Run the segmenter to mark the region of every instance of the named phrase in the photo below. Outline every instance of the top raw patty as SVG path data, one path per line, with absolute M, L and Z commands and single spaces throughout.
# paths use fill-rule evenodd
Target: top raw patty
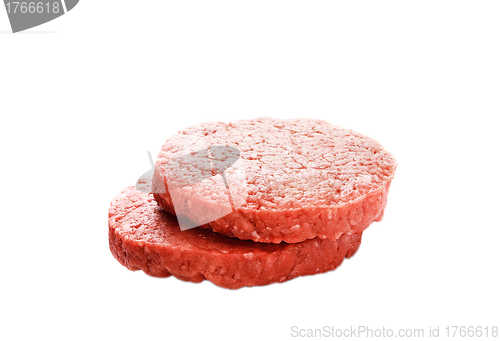
M 167 140 L 158 156 L 153 178 L 153 193 L 159 205 L 169 212 L 190 220 L 194 224 L 185 228 L 203 225 L 225 235 L 260 242 L 278 243 L 282 241 L 293 243 L 316 237 L 334 239 L 345 233 L 350 234 L 361 232 L 372 222 L 381 219 L 386 202 L 389 186 L 396 168 L 396 160 L 375 141 L 356 132 L 331 125 L 325 121 L 306 119 L 281 120 L 266 118 L 230 122 L 208 122 L 182 130 Z

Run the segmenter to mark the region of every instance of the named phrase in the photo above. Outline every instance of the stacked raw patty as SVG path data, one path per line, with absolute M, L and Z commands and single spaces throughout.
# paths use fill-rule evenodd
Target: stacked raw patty
M 155 166 L 151 193 L 143 193 L 132 187 L 124 189 L 112 202 L 109 212 L 109 237 L 112 254 L 130 270 L 142 270 L 149 275 L 164 277 L 172 275 L 180 279 L 196 282 L 206 279 L 221 287 L 236 288 L 282 282 L 296 277 L 329 271 L 340 265 L 344 258 L 352 256 L 359 246 L 362 232 L 373 222 L 381 220 L 387 200 L 388 190 L 396 168 L 396 160 L 375 141 L 358 133 L 331 125 L 323 121 L 306 119 L 294 120 L 281 120 L 262 118 L 229 123 L 210 122 L 188 128 L 169 138 L 162 147 Z

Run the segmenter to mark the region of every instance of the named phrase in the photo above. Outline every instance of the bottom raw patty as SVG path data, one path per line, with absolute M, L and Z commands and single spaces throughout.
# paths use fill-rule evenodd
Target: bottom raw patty
M 194 282 L 200 282 L 206 279 L 221 287 L 235 289 L 245 286 L 256 286 L 289 280 L 299 276 L 309 275 L 333 270 L 341 264 L 344 258 L 350 258 L 357 250 L 361 241 L 361 234 L 343 235 L 336 240 L 315 238 L 294 244 L 281 243 L 277 244 L 258 243 L 224 236 L 206 229 L 196 228 L 180 231 L 176 217 L 171 215 L 158 206 L 152 195 L 138 191 L 133 187 L 127 187 L 113 199 L 109 211 L 109 242 L 111 252 L 120 263 L 131 270 L 141 270 L 150 276 L 165 277 L 172 275 L 182 280 Z

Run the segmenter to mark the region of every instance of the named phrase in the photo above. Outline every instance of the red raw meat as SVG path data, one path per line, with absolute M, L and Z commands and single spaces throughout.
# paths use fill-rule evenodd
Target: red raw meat
M 301 276 L 320 273 L 335 269 L 341 264 L 344 258 L 352 256 L 357 250 L 361 241 L 361 233 L 349 235 L 345 234 L 336 240 L 315 238 L 294 244 L 256 243 L 252 241 L 230 238 L 206 229 L 196 228 L 180 231 L 176 218 L 159 207 L 151 194 L 141 192 L 132 187 L 127 187 L 114 198 L 109 209 L 109 243 L 112 254 L 123 265 L 131 270 L 141 270 L 150 276 L 165 277 L 172 275 L 182 280 L 194 282 L 200 282 L 206 279 L 221 287 L 235 289 L 245 286 L 256 286 L 285 281 Z

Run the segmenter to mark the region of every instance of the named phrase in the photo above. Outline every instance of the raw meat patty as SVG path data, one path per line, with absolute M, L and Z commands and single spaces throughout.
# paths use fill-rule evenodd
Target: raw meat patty
M 210 122 L 194 126 L 179 132 L 167 140 L 160 151 L 154 170 L 152 190 L 159 205 L 169 212 L 192 222 L 194 226 L 202 225 L 224 235 L 266 243 L 299 242 L 316 237 L 336 240 L 341 235 L 361 232 L 373 222 L 381 219 L 385 208 L 390 184 L 396 169 L 396 160 L 375 141 L 356 132 L 331 125 L 324 121 L 308 119 L 281 120 L 265 118 L 228 123 Z M 239 150 L 239 156 L 213 152 L 217 146 L 229 146 Z M 200 161 L 203 152 L 211 158 L 212 165 Z M 213 176 L 207 178 L 206 174 L 211 172 Z
M 325 272 L 334 269 L 340 265 L 345 257 L 351 257 L 359 247 L 362 234 L 344 235 L 336 241 L 316 238 L 296 244 L 266 244 L 226 237 L 206 229 L 196 228 L 180 231 L 176 218 L 159 207 L 151 194 L 141 192 L 132 187 L 128 187 L 115 197 L 109 209 L 109 241 L 111 252 L 120 263 L 131 270 L 141 270 L 150 276 L 165 277 L 172 275 L 182 280 L 194 282 L 200 282 L 206 279 L 221 287 L 235 289 L 245 286 L 256 286 L 285 281 L 301 276 Z

